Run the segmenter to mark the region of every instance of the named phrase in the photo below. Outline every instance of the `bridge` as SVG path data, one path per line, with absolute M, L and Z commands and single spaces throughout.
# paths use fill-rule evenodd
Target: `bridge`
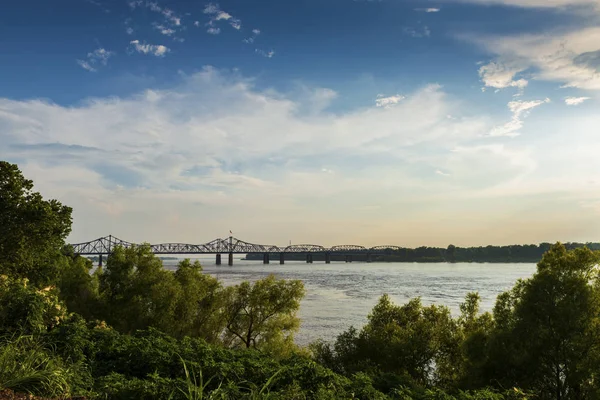
M 346 262 L 352 262 L 352 255 L 364 255 L 368 261 L 371 256 L 387 254 L 402 249 L 398 246 L 387 245 L 383 246 L 367 247 L 356 245 L 339 245 L 331 247 L 309 244 L 290 245 L 285 247 L 249 243 L 231 236 L 224 239 L 218 239 L 202 244 L 169 243 L 151 244 L 149 246 L 154 254 L 166 254 L 171 255 L 182 254 L 216 254 L 216 265 L 222 265 L 221 254 L 228 254 L 228 265 L 233 265 L 233 254 L 263 254 L 263 263 L 269 264 L 271 256 L 278 255 L 280 264 L 284 264 L 285 254 L 306 254 L 306 263 L 313 263 L 313 254 L 323 254 L 326 263 L 330 263 L 332 255 L 343 256 Z M 139 246 L 139 244 L 128 242 L 111 235 L 86 242 L 70 245 L 75 254 L 99 256 L 99 265 L 102 265 L 103 255 L 109 255 L 118 246 L 126 248 Z

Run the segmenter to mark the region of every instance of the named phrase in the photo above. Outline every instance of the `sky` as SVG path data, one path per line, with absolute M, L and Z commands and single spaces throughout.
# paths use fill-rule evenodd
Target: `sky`
M 15 163 L 46 198 L 55 198 L 74 208 L 71 244 L 111 234 L 129 242 L 170 242 L 203 243 L 232 234 L 247 242 L 279 245 L 307 243 L 325 245 L 469 246 L 600 240 L 600 0 L 231 0 L 216 2 L 181 0 L 32 0 L 6 2 L 0 14 L 0 159 Z

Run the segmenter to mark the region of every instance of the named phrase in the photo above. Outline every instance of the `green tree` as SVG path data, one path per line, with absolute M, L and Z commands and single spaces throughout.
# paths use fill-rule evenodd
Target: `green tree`
M 149 246 L 145 245 L 125 249 L 118 246 L 108 258 L 105 268 L 99 278 L 100 297 L 102 302 L 102 311 L 105 321 L 121 332 L 128 333 L 151 326 L 168 332 L 175 322 L 175 300 L 180 297 L 180 289 L 172 273 L 163 269 L 162 261 L 153 254 Z
M 71 230 L 71 217 L 72 209 L 63 205 L 56 200 L 45 201 L 40 194 L 33 191 L 33 184 L 31 180 L 26 179 L 16 165 L 0 160 L 0 274 L 6 274 L 11 276 L 28 278 L 30 283 L 39 287 L 43 287 L 55 282 L 59 274 L 58 264 L 61 257 L 60 249 L 65 245 L 64 241 Z
M 176 300 L 175 310 L 176 322 L 170 332 L 176 337 L 181 338 L 185 336 L 200 337 L 211 343 L 217 343 L 220 339 L 220 335 L 224 328 L 223 303 L 224 299 L 221 285 L 216 278 L 202 273 L 202 268 L 198 260 L 193 263 L 186 259 L 180 262 L 177 270 L 174 274 L 175 279 L 180 287 L 179 296 Z
M 600 386 L 599 374 L 600 366 L 600 284 L 598 273 L 599 254 L 583 247 L 568 251 L 562 244 L 555 244 L 542 258 L 533 277 L 517 283 L 512 291 L 499 296 L 494 313 L 496 327 L 491 340 L 488 361 L 488 379 L 498 379 L 503 385 L 516 385 L 538 392 L 541 398 L 566 399 L 598 398 Z
M 225 318 L 226 322 L 224 337 L 225 342 L 233 347 L 262 348 L 275 351 L 293 345 L 293 335 L 299 327 L 299 320 L 296 315 L 305 292 L 303 284 L 300 280 L 285 281 L 277 279 L 272 275 L 264 279 L 259 280 L 252 284 L 245 282 L 225 289 Z
M 65 302 L 69 311 L 77 313 L 89 320 L 99 317 L 98 312 L 99 303 L 98 294 L 98 274 L 90 274 L 93 267 L 92 262 L 86 258 L 76 255 L 71 254 L 63 258 L 60 264 L 60 275 L 57 284 L 60 299 Z
M 386 392 L 405 386 L 414 387 L 423 387 L 435 385 L 447 385 L 455 376 L 460 354 L 458 325 L 446 307 L 433 305 L 424 307 L 419 299 L 413 299 L 401 306 L 393 304 L 388 295 L 384 295 L 379 300 L 368 317 L 368 323 L 358 332 L 354 327 L 338 336 L 333 348 L 322 343 L 312 345 L 317 359 L 324 361 L 335 370 L 349 376 L 363 371 L 373 377 L 376 387 Z

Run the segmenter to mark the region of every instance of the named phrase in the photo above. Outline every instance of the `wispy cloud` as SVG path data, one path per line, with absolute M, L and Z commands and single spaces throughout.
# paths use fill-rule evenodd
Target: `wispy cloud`
M 90 4 L 94 5 L 98 7 L 104 12 L 106 13 L 110 13 L 110 10 L 101 2 L 97 0 L 83 0 L 86 2 Z
M 479 75 L 484 85 L 483 90 L 486 88 L 493 88 L 498 90 L 510 87 L 515 87 L 522 90 L 528 85 L 528 81 L 522 78 L 516 79 L 516 75 L 522 72 L 522 68 L 506 65 L 501 62 L 491 62 L 485 65 L 484 65 L 479 68 Z
M 600 27 L 595 26 L 577 29 L 566 33 L 556 31 L 538 34 L 524 34 L 505 36 L 466 35 L 462 37 L 480 45 L 487 50 L 497 55 L 496 61 L 480 68 L 480 75 L 490 86 L 499 88 L 509 86 L 521 87 L 525 85 L 525 80 L 515 80 L 515 75 L 526 70 L 531 79 L 556 82 L 565 87 L 572 87 L 590 90 L 600 90 L 600 51 L 597 46 L 600 41 Z
M 425 25 L 426 26 L 420 26 L 415 28 L 413 27 L 406 27 L 402 30 L 405 34 L 415 38 L 420 38 L 429 37 L 431 34 L 429 27 Z
M 583 7 L 587 6 L 594 7 L 598 6 L 598 0 L 454 0 L 459 2 L 486 5 L 497 4 L 525 8 L 563 8 L 563 9 L 571 7 Z
M 96 72 L 99 66 L 107 66 L 108 60 L 116 54 L 103 48 L 98 48 L 92 52 L 88 53 L 85 60 L 78 59 L 77 62 L 81 67 L 91 72 Z
M 153 25 L 154 29 L 158 30 L 161 34 L 168 36 L 171 36 L 175 34 L 176 32 L 175 30 L 170 28 L 166 27 L 165 26 L 155 22 Z
M 253 29 L 252 32 L 252 36 L 249 37 L 242 40 L 246 43 L 254 43 L 255 39 L 260 35 L 261 31 L 258 29 Z
M 79 65 L 86 70 L 90 71 L 91 72 L 95 72 L 97 71 L 88 61 L 77 59 L 79 60 L 76 60 Z
M 547 97 L 545 100 L 523 101 L 512 101 L 508 103 L 508 108 L 512 113 L 512 117 L 510 121 L 502 126 L 494 128 L 489 134 L 489 136 L 497 137 L 501 136 L 514 137 L 520 135 L 519 131 L 524 125 L 524 120 L 530 113 L 533 109 L 543 104 L 551 102 Z
M 565 103 L 570 106 L 576 106 L 581 104 L 587 100 L 591 99 L 589 98 L 591 97 L 569 97 L 565 98 Z
M 416 8 L 415 11 L 430 13 L 436 13 L 441 11 L 441 9 L 439 8 Z
M 133 0 L 128 3 L 131 9 L 135 9 L 139 7 L 144 7 L 154 12 L 161 14 L 165 18 L 165 22 L 174 27 L 178 27 L 181 26 L 181 17 L 171 9 L 163 7 L 156 2 L 145 0 Z
M 379 107 L 387 108 L 397 104 L 404 99 L 405 99 L 405 96 L 398 94 L 392 96 L 384 97 L 384 95 L 380 94 L 376 100 L 376 106 Z
M 271 58 L 275 55 L 275 51 L 273 50 L 266 51 L 261 49 L 256 48 L 255 51 L 256 53 L 261 55 L 262 56 L 267 58 Z
M 215 25 L 220 21 L 225 21 L 236 30 L 240 30 L 242 25 L 241 24 L 241 20 L 232 16 L 232 15 L 220 9 L 219 4 L 215 3 L 209 3 L 204 7 L 203 13 L 209 15 L 210 19 L 206 26 L 208 25 L 207 32 L 212 34 L 216 34 L 220 33 L 220 29 Z
M 130 42 L 130 43 L 135 51 L 144 54 L 148 54 L 153 55 L 159 57 L 164 57 L 170 50 L 169 48 L 163 45 L 157 45 L 142 43 L 138 40 L 134 40 Z

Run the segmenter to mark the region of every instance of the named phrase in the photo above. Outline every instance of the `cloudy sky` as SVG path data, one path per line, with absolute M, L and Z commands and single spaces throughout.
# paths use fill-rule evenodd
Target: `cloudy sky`
M 183 0 L 58 0 L 8 1 L 0 14 L 0 158 L 17 164 L 43 194 L 74 207 L 73 243 L 111 234 L 129 241 L 204 243 L 230 234 L 250 242 L 284 245 L 288 243 L 436 246 L 529 243 L 548 241 L 600 241 L 600 4 L 600 0 L 225 0 L 218 3 Z

